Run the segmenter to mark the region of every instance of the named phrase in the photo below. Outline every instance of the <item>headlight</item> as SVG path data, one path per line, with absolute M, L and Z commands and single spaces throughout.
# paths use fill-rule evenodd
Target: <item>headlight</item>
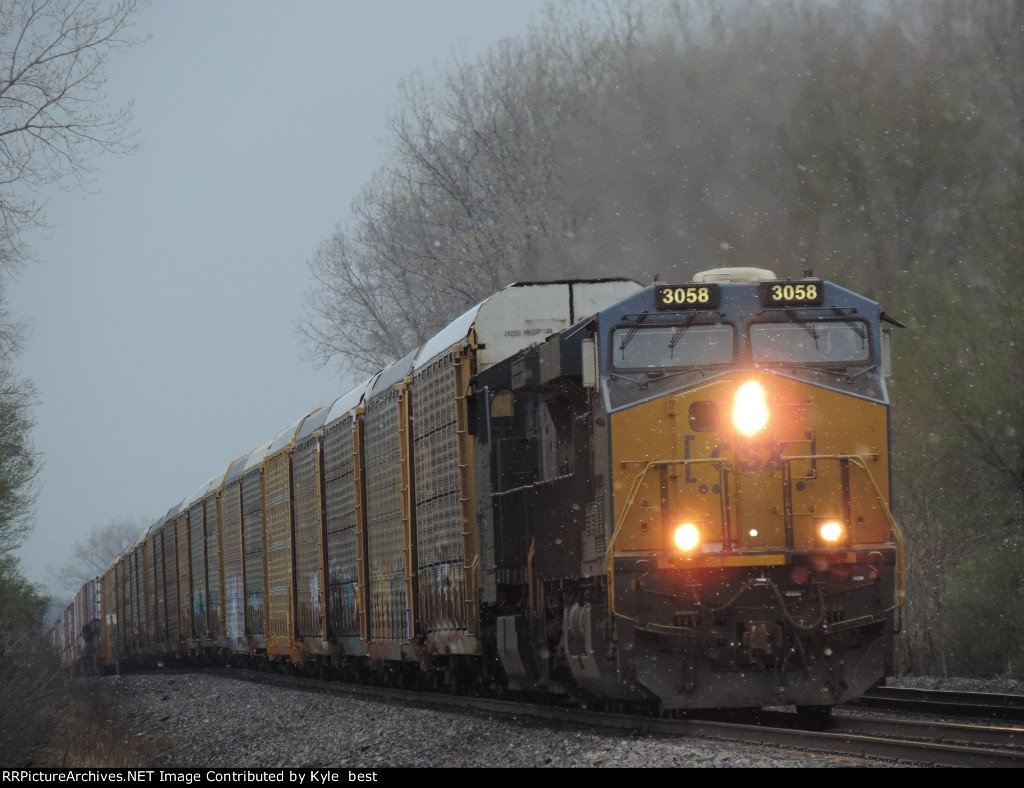
M 769 416 L 765 392 L 762 386 L 756 381 L 748 381 L 737 389 L 734 400 L 733 415 L 733 422 L 739 432 L 748 437 L 752 436 L 764 428 L 768 421 Z
M 835 544 L 842 538 L 844 530 L 842 524 L 837 521 L 829 521 L 822 524 L 819 529 L 819 534 L 824 541 L 831 544 Z
M 685 523 L 678 526 L 673 533 L 673 542 L 676 548 L 684 552 L 690 552 L 700 544 L 700 534 L 698 529 L 693 524 Z

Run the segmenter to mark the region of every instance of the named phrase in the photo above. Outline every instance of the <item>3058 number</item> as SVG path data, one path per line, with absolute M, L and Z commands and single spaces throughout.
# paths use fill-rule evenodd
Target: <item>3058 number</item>
M 711 305 L 713 298 L 712 289 L 705 286 L 699 287 L 684 287 L 664 288 L 659 291 L 660 303 L 664 307 L 682 306 Z
M 818 283 L 792 284 L 773 284 L 768 287 L 768 297 L 771 302 L 782 303 L 813 303 L 819 300 L 821 292 Z

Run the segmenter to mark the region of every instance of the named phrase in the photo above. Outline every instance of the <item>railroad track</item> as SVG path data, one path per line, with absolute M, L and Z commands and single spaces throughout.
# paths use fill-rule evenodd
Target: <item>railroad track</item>
M 1024 696 L 974 692 L 951 691 L 888 687 L 882 686 L 874 689 L 853 705 L 860 708 L 919 713 L 932 715 L 1013 721 L 1024 721 Z
M 539 721 L 566 722 L 590 728 L 624 730 L 655 735 L 698 737 L 831 754 L 861 757 L 889 762 L 956 767 L 1024 767 L 1024 727 L 1000 727 L 978 724 L 953 724 L 928 721 L 856 717 L 855 712 L 839 711 L 828 731 L 814 731 L 798 728 L 796 714 L 784 711 L 759 711 L 756 723 L 700 718 L 666 719 L 634 714 L 528 704 L 520 702 L 348 684 L 254 671 L 211 669 L 212 674 L 238 679 L 378 699 L 382 701 L 457 708 Z

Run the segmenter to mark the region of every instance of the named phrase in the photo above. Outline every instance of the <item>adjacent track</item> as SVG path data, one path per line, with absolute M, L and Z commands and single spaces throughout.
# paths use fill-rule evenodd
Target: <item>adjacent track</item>
M 933 715 L 1001 720 L 1024 721 L 1024 696 L 974 692 L 967 692 L 888 687 L 877 687 L 853 705 L 863 708 L 878 709 Z

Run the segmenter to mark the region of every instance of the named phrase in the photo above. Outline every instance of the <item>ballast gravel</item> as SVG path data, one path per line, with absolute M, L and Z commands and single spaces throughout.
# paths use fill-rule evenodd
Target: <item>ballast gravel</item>
M 879 766 L 882 762 L 709 740 L 602 731 L 471 712 L 433 709 L 298 689 L 273 687 L 205 674 L 145 674 L 102 678 L 116 698 L 124 720 L 134 734 L 157 741 L 162 751 L 149 766 L 171 768 L 248 768 L 527 767 L 702 767 L 777 768 Z

